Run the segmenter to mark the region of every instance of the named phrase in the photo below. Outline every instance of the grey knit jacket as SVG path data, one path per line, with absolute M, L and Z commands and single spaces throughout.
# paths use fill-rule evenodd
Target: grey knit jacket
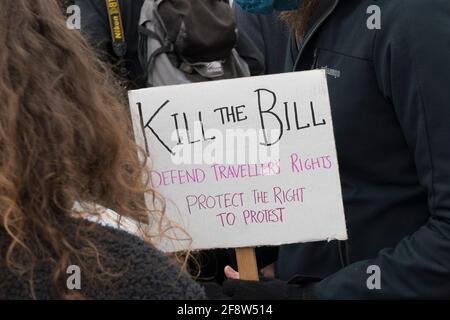
M 108 271 L 119 272 L 121 274 L 103 282 L 94 276 L 83 276 L 83 270 L 81 270 L 81 288 L 80 292 L 85 298 L 105 300 L 116 299 L 131 300 L 196 300 L 205 298 L 203 289 L 185 274 L 164 255 L 138 238 L 125 232 L 102 226 L 97 226 L 92 234 L 92 241 L 102 250 L 108 254 L 105 265 Z M 10 241 L 4 230 L 0 228 L 0 299 L 31 299 L 26 281 L 20 279 L 5 267 L 5 249 Z M 38 263 L 35 268 L 34 277 L 35 295 L 37 299 L 59 299 L 52 288 L 50 265 L 44 263 Z

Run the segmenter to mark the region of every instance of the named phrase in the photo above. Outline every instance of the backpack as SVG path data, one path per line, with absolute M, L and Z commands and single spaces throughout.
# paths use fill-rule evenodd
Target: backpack
M 248 65 L 238 54 L 235 48 L 238 34 L 232 10 L 227 0 L 145 0 L 142 8 L 139 24 L 139 59 L 142 66 L 147 87 L 169 85 L 250 76 L 250 71 Z

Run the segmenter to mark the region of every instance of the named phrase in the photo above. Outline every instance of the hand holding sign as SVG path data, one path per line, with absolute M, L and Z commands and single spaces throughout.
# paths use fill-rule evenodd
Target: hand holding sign
M 155 186 L 169 201 L 167 216 L 183 227 L 192 237 L 191 249 L 240 248 L 338 239 L 343 241 L 347 238 L 333 130 L 325 73 L 321 70 L 302 73 L 296 73 L 146 89 L 130 92 L 130 102 L 136 140 L 148 151 L 152 160 L 152 179 Z M 162 250 L 172 252 L 186 249 L 190 243 L 166 239 L 156 244 Z M 174 231 L 173 239 L 183 238 Z

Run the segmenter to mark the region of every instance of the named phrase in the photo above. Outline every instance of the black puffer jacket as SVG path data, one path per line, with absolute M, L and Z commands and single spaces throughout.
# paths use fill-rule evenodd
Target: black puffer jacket
M 186 275 L 166 257 L 158 251 L 136 237 L 125 232 L 102 226 L 98 226 L 93 230 L 91 239 L 102 251 L 107 253 L 107 260 L 102 260 L 107 270 L 115 273 L 120 272 L 119 276 L 111 278 L 107 281 L 103 282 L 98 279 L 93 280 L 90 276 L 83 276 L 83 270 L 81 270 L 81 288 L 80 292 L 86 299 L 105 300 L 115 299 L 132 300 L 196 300 L 204 298 L 204 290 Z M 0 299 L 31 299 L 27 284 L 20 280 L 5 267 L 4 254 L 5 244 L 11 242 L 4 231 L 0 229 L 1 254 L 0 259 Z M 49 266 L 44 263 L 39 263 L 36 267 L 34 281 L 36 299 L 59 299 L 52 289 Z

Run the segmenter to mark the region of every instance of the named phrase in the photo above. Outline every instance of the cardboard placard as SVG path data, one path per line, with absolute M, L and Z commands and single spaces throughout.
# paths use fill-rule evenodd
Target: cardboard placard
M 152 88 L 130 91 L 129 98 L 136 141 L 150 154 L 153 186 L 167 199 L 167 216 L 190 234 L 193 242 L 171 240 L 167 238 L 156 244 L 162 250 L 172 252 L 187 249 L 236 248 L 332 240 L 346 240 L 347 236 L 331 114 L 325 71 L 317 70 L 276 75 Z M 185 234 L 172 230 L 174 238 L 186 238 Z

